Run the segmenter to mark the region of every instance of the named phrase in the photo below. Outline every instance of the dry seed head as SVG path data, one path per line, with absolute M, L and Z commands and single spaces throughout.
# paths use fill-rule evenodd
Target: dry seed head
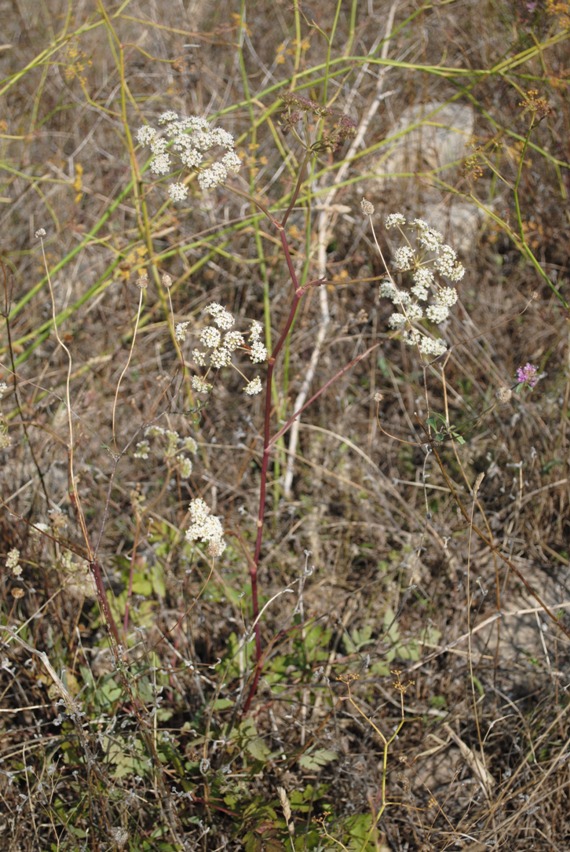
M 496 390 L 496 398 L 500 404 L 506 404 L 511 400 L 512 396 L 512 389 L 506 386 L 502 386 Z

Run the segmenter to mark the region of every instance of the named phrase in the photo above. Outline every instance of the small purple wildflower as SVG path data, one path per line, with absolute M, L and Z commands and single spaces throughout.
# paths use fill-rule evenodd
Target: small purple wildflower
M 538 382 L 539 378 L 538 371 L 538 367 L 530 363 L 527 363 L 523 366 L 518 368 L 516 372 L 516 380 L 518 385 L 526 385 L 531 388 L 534 388 Z

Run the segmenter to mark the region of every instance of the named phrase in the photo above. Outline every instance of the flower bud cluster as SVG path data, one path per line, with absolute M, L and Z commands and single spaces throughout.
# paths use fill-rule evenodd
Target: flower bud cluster
M 157 176 L 167 175 L 178 168 L 187 168 L 198 172 L 198 182 L 203 191 L 222 184 L 230 173 L 238 173 L 242 163 L 235 151 L 235 142 L 233 136 L 225 130 L 211 127 L 205 119 L 194 116 L 181 118 L 175 111 L 166 111 L 158 117 L 159 129 L 147 124 L 136 132 L 136 140 L 142 145 L 150 147 L 152 155 L 150 169 Z M 172 201 L 182 201 L 188 196 L 188 189 L 183 182 L 175 182 L 170 184 L 168 191 Z M 223 151 L 217 159 L 212 160 L 212 149 L 217 149 Z M 204 158 L 207 153 L 209 162 L 204 163 Z
M 189 478 L 193 470 L 193 464 L 187 453 L 196 455 L 198 447 L 195 440 L 191 437 L 181 438 L 178 432 L 156 425 L 146 427 L 143 441 L 138 442 L 134 454 L 135 458 L 148 459 L 151 453 L 176 468 L 180 476 L 184 479 Z
M 454 284 L 463 278 L 466 269 L 458 262 L 455 250 L 444 243 L 442 235 L 422 219 L 414 219 L 410 222 L 399 212 L 388 216 L 385 221 L 386 230 L 397 228 L 404 240 L 404 244 L 395 250 L 393 257 L 393 264 L 398 273 L 404 273 L 412 280 L 409 288 L 404 289 L 396 285 L 392 277 L 381 284 L 380 295 L 391 300 L 396 309 L 388 321 L 390 327 L 401 331 L 404 343 L 418 348 L 422 354 L 436 357 L 443 354 L 448 347 L 443 339 L 435 339 L 425 334 L 421 322 L 427 320 L 438 326 L 445 321 L 458 297 Z
M 186 538 L 189 542 L 200 541 L 208 544 L 207 553 L 213 557 L 221 556 L 225 549 L 226 545 L 223 539 L 223 528 L 219 519 L 211 514 L 211 511 L 204 500 L 199 497 L 191 501 L 189 509 L 192 523 L 185 533 Z
M 268 355 L 267 350 L 261 339 L 264 327 L 258 322 L 253 322 L 247 335 L 234 330 L 235 320 L 232 314 L 215 301 L 205 308 L 204 313 L 211 317 L 212 323 L 202 328 L 198 335 L 200 347 L 192 350 L 192 357 L 196 365 L 207 369 L 206 376 L 193 376 L 192 387 L 198 393 L 209 393 L 213 387 L 206 380 L 211 368 L 218 369 L 228 366 L 232 366 L 237 369 L 233 363 L 233 353 L 238 349 L 247 353 L 252 363 L 261 363 L 267 360 Z M 245 385 L 244 392 L 249 395 L 259 394 L 262 389 L 260 377 L 256 377 Z M 189 322 L 178 323 L 175 330 L 176 338 L 181 342 L 185 341 Z

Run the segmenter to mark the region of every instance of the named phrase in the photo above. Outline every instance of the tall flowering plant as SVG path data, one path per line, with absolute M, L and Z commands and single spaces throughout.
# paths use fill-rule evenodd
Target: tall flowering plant
M 213 389 L 212 379 L 216 372 L 232 366 L 244 379 L 243 391 L 250 396 L 265 390 L 263 445 L 255 549 L 249 563 L 256 656 L 256 668 L 242 710 L 247 711 L 256 692 L 263 664 L 258 583 L 258 569 L 262 548 L 270 457 L 274 444 L 291 426 L 297 417 L 332 383 L 377 347 L 378 342 L 341 369 L 276 431 L 272 432 L 271 388 L 276 363 L 290 331 L 302 298 L 309 289 L 323 283 L 322 278 L 300 285 L 292 260 L 286 226 L 302 185 L 306 166 L 318 152 L 334 149 L 355 133 L 354 125 L 346 116 L 291 93 L 285 97 L 285 115 L 280 125 L 306 149 L 289 205 L 281 218 L 274 217 L 265 204 L 231 181 L 229 190 L 249 200 L 263 212 L 278 234 L 292 288 L 290 308 L 272 352 L 268 353 L 262 341 L 262 326 L 255 321 L 247 332 L 235 330 L 235 318 L 219 303 L 211 303 L 204 311 L 205 325 L 198 331 L 191 355 L 196 368 L 191 385 L 197 394 L 209 394 Z M 380 294 L 391 300 L 395 308 L 389 322 L 391 328 L 401 333 L 406 344 L 417 347 L 422 356 L 440 356 L 446 349 L 445 343 L 428 332 L 425 322 L 442 325 L 458 296 L 453 286 L 465 273 L 452 248 L 444 244 L 442 236 L 420 218 L 408 222 L 402 214 L 394 214 L 386 219 L 386 229 L 398 229 L 404 243 L 394 254 L 394 276 L 386 266 L 388 278 L 381 285 Z M 171 110 L 159 116 L 157 128 L 148 125 L 138 130 L 137 139 L 141 145 L 151 147 L 150 171 L 158 177 L 169 176 L 168 194 L 174 202 L 184 201 L 189 193 L 188 182 L 195 175 L 201 190 L 209 190 L 220 185 L 239 171 L 240 162 L 232 136 L 224 130 L 212 129 L 204 118 L 182 118 Z M 196 498 L 190 505 L 191 524 L 186 533 L 187 540 L 205 543 L 210 557 L 221 557 L 225 548 L 221 521 L 214 517 L 203 498 Z M 246 377 L 237 363 L 244 355 L 254 364 L 266 364 L 265 376 Z M 187 340 L 190 322 L 181 322 L 175 328 L 175 339 L 180 346 Z M 364 200 L 362 208 L 370 218 L 375 210 Z

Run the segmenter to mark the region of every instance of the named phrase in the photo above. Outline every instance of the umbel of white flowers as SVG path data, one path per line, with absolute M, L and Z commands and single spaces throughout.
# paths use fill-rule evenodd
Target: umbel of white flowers
M 225 130 L 217 128 L 211 128 L 206 119 L 194 116 L 182 117 L 172 110 L 160 114 L 157 122 L 158 128 L 147 124 L 137 131 L 136 138 L 141 145 L 150 147 L 152 155 L 150 166 L 152 173 L 158 176 L 167 175 L 180 168 L 186 168 L 196 172 L 201 189 L 206 190 L 222 184 L 230 172 L 235 173 L 239 171 L 241 162 L 235 151 L 235 142 L 233 136 Z M 188 189 L 183 182 L 172 182 L 167 189 L 172 201 L 182 201 L 188 196 Z M 216 151 L 221 152 L 215 158 L 212 153 Z
M 245 378 L 242 373 L 233 362 L 233 354 L 237 349 L 245 352 L 252 363 L 257 364 L 267 360 L 268 354 L 266 347 L 261 341 L 263 326 L 258 322 L 253 322 L 247 335 L 234 330 L 235 317 L 220 304 L 212 302 L 202 312 L 211 317 L 212 324 L 203 327 L 199 333 L 198 338 L 202 348 L 193 348 L 192 357 L 197 367 L 206 368 L 205 376 L 194 375 L 192 379 L 192 387 L 198 393 L 209 393 L 213 387 L 206 380 L 211 369 L 219 370 L 223 367 L 232 366 Z M 247 382 L 243 390 L 247 395 L 254 396 L 262 391 L 261 380 L 258 376 Z M 189 321 L 177 324 L 175 331 L 177 340 L 181 343 L 186 339 Z
M 207 550 L 208 554 L 215 557 L 221 556 L 224 551 L 226 546 L 223 536 L 224 531 L 220 520 L 211 514 L 211 511 L 203 499 L 197 498 L 191 501 L 189 509 L 191 520 L 191 524 L 184 535 L 189 542 L 199 541 L 208 545 Z
M 396 308 L 388 320 L 389 327 L 401 331 L 404 343 L 418 348 L 421 354 L 436 357 L 446 352 L 447 345 L 443 339 L 435 339 L 425 334 L 419 322 L 426 319 L 438 326 L 445 321 L 458 297 L 454 284 L 463 278 L 465 270 L 452 247 L 444 244 L 442 235 L 422 219 L 417 218 L 408 223 L 404 215 L 398 212 L 386 217 L 385 226 L 387 230 L 397 228 L 405 243 L 396 249 L 393 256 L 393 266 L 398 273 L 408 273 L 412 281 L 409 289 L 398 287 L 388 270 L 389 278 L 380 285 L 380 296 L 390 299 Z M 364 198 L 361 205 L 364 214 L 370 217 L 375 209 Z

